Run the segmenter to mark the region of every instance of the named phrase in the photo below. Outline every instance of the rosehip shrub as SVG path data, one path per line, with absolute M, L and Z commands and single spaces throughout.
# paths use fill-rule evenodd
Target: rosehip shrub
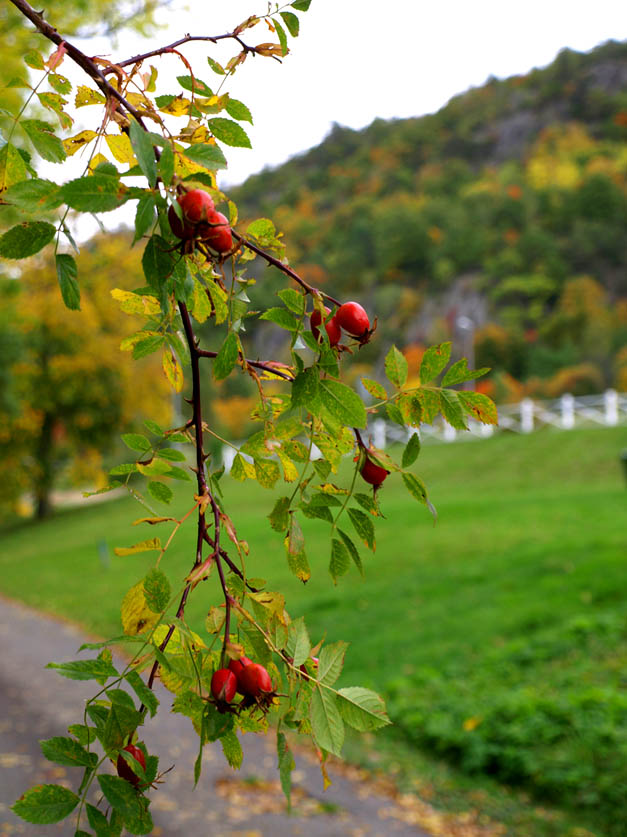
M 384 481 L 389 473 L 389 471 L 374 462 L 374 461 L 367 457 L 362 465 L 360 473 L 363 479 L 368 483 L 376 487 L 380 486 Z
M 331 346 L 335 346 L 341 338 L 341 330 L 338 324 L 335 316 L 325 322 L 325 329 L 329 339 Z M 310 320 L 310 324 L 311 332 L 317 341 L 320 337 L 319 327 L 323 318 L 319 310 L 315 309 L 311 315 Z M 324 307 L 325 317 L 330 313 L 330 308 Z
M 367 314 L 364 308 L 358 303 L 354 301 L 350 301 L 341 305 L 335 316 L 338 324 L 349 334 L 354 337 L 362 337 L 370 328 L 370 322 Z
M 273 693 L 273 685 L 270 677 L 265 667 L 257 663 L 253 663 L 243 667 L 238 683 L 239 687 L 243 694 L 255 698 L 263 696 L 264 693 Z
M 136 774 L 130 764 L 124 758 L 121 753 L 117 758 L 116 768 L 119 777 L 126 780 L 134 786 L 137 787 L 140 781 L 140 777 Z M 141 766 L 144 771 L 146 767 L 146 763 L 143 751 L 138 747 L 129 743 L 122 749 L 133 757 Z
M 214 698 L 218 701 L 229 703 L 233 700 L 237 690 L 237 679 L 234 673 L 229 669 L 220 669 L 214 672 L 211 682 L 211 691 Z
M 215 251 L 219 253 L 225 253 L 229 251 L 233 248 L 232 236 L 228 219 L 221 213 L 216 211 L 212 211 L 208 213 L 207 221 L 198 225 L 198 233 L 203 241 L 207 244 Z

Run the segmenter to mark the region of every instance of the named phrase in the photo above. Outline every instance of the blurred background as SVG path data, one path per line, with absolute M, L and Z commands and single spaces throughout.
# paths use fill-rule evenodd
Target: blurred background
M 358 299 L 378 321 L 377 338 L 345 362 L 345 372 L 354 383 L 363 375 L 383 381 L 383 358 L 393 342 L 403 351 L 416 378 L 423 351 L 433 343 L 451 339 L 455 356 L 492 370 L 475 384 L 500 406 L 501 422 L 494 434 L 456 432 L 444 425 L 425 428 L 418 469 L 440 514 L 436 529 L 391 477 L 380 494 L 385 520 L 365 577 L 334 588 L 326 571 L 326 535 L 313 522 L 306 532 L 312 554 L 322 556 L 305 590 L 284 567 L 281 538 L 266 525 L 274 495 L 248 483 L 226 486 L 226 498 L 243 510 L 238 533 L 251 543 L 255 572 L 285 590 L 292 615 L 304 614 L 316 640 L 325 629 L 353 643 L 344 677 L 383 692 L 396 727 L 365 742 L 349 742 L 349 758 L 395 776 L 398 783 L 451 810 L 476 809 L 520 835 L 627 834 L 627 699 L 624 670 L 627 653 L 625 594 L 627 447 L 627 15 L 623 3 L 548 3 L 511 4 L 444 2 L 435 7 L 396 1 L 370 10 L 314 0 L 284 63 L 257 60 L 237 73 L 231 92 L 252 108 L 252 150 L 226 149 L 230 165 L 219 182 L 238 205 L 241 220 L 270 216 L 284 236 L 291 263 L 307 281 L 341 299 Z M 0 264 L 0 593 L 72 619 L 97 634 L 119 634 L 118 600 L 148 565 L 141 555 L 132 564 L 111 556 L 113 547 L 132 542 L 133 500 L 117 496 L 102 505 L 82 494 L 107 484 L 109 469 L 124 458 L 119 433 L 140 430 L 147 417 L 168 427 L 181 422 L 181 400 L 173 399 L 158 360 L 133 361 L 117 347 L 135 329 L 108 292 L 142 286 L 141 248 L 130 249 L 126 208 L 75 228 L 83 309 L 79 315 L 62 307 L 53 266 L 44 259 Z M 92 54 L 122 59 L 180 36 L 206 18 L 207 34 L 220 34 L 255 10 L 248 2 L 190 4 L 188 25 L 178 3 L 73 2 L 55 11 L 54 25 Z M 3 109 L 17 114 L 24 100 L 22 54 L 43 45 L 8 3 L 1 10 Z M 256 398 L 248 379 L 234 378 L 218 384 L 207 379 L 205 415 L 217 434 L 243 441 Z M 250 355 L 287 360 L 287 347 L 267 323 L 252 324 L 246 338 Z M 253 263 L 251 298 L 266 301 L 282 286 L 281 278 Z M 175 580 L 186 572 L 192 532 L 178 539 L 167 570 Z M 378 445 L 403 442 L 396 427 L 382 422 L 369 428 Z M 186 72 L 170 57 L 158 61 L 160 80 Z M 208 66 L 199 46 L 185 51 L 195 68 Z M 201 627 L 207 601 L 191 605 L 190 618 Z M 15 209 L 0 205 L 1 227 L 15 223 Z M 174 514 L 187 508 L 186 492 L 175 493 Z M 43 163 L 40 176 L 60 178 L 55 164 Z M 11 118 L 0 113 L 3 143 L 11 132 Z M 35 557 L 38 580 L 24 582 Z

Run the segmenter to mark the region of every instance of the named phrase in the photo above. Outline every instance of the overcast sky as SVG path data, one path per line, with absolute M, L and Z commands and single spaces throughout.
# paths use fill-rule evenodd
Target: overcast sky
M 222 177 L 223 184 L 239 182 L 266 165 L 277 165 L 292 155 L 320 143 L 334 122 L 354 128 L 366 127 L 374 118 L 410 117 L 436 111 L 454 95 L 484 82 L 491 75 L 505 77 L 548 64 L 565 45 L 584 52 L 611 38 L 619 40 L 627 39 L 627 1 L 615 0 L 531 0 L 512 2 L 505 0 L 440 0 L 434 3 L 423 0 L 312 0 L 309 12 L 300 14 L 302 31 L 297 39 L 289 39 L 292 51 L 282 64 L 269 59 L 249 58 L 228 87 L 252 109 L 255 122 L 249 132 L 254 150 L 228 150 L 229 170 Z M 264 5 L 264 0 L 175 0 L 175 8 L 162 15 L 168 28 L 158 37 L 177 38 L 190 31 L 194 34 L 220 34 Z M 194 67 L 205 67 L 206 45 L 184 48 L 187 56 L 197 55 Z M 267 29 L 258 27 L 246 35 L 252 44 L 275 39 Z M 203 77 L 214 85 L 217 77 L 207 68 Z M 158 60 L 161 66 L 176 64 L 173 58 Z M 184 73 L 179 62 L 173 74 Z

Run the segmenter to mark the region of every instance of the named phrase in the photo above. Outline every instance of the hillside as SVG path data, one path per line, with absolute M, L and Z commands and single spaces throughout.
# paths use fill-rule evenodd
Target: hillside
M 477 363 L 494 367 L 491 390 L 498 398 L 595 391 L 607 385 L 627 389 L 627 152 L 627 42 L 610 42 L 585 55 L 564 49 L 549 67 L 500 81 L 494 79 L 455 98 L 435 114 L 413 119 L 374 122 L 362 132 L 336 126 L 320 145 L 280 166 L 251 178 L 233 194 L 243 217 L 271 216 L 284 233 L 292 261 L 312 284 L 329 289 L 336 297 L 358 296 L 379 318 L 379 347 L 395 338 L 412 357 L 429 341 L 452 338 L 463 349 L 457 321 L 461 315 L 473 319 Z M 359 360 L 376 366 L 375 348 L 368 347 Z

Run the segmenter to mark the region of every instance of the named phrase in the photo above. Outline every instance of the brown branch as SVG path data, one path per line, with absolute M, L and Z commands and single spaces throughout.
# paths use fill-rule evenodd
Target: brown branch
M 268 372 L 291 382 L 293 381 L 293 376 L 281 371 L 274 366 L 272 361 L 256 361 L 245 358 L 240 357 L 246 365 Z M 197 349 L 197 353 L 199 357 L 213 358 L 217 357 L 218 352 L 206 350 Z
M 249 249 L 261 257 L 273 266 L 277 268 L 287 275 L 300 285 L 305 291 L 313 296 L 319 294 L 333 304 L 339 307 L 343 303 L 328 294 L 317 289 L 310 285 L 288 266 L 239 234 L 233 229 L 231 229 L 232 235 L 239 241 L 241 245 Z
M 149 51 L 145 53 L 139 54 L 120 62 L 116 62 L 117 66 L 122 67 L 142 62 L 148 58 L 174 52 L 176 48 L 186 43 L 197 41 L 207 41 L 213 43 L 226 39 L 234 39 L 242 46 L 243 51 L 256 54 L 256 49 L 245 44 L 235 32 L 228 33 L 216 36 L 192 36 L 188 34 L 166 46 Z

